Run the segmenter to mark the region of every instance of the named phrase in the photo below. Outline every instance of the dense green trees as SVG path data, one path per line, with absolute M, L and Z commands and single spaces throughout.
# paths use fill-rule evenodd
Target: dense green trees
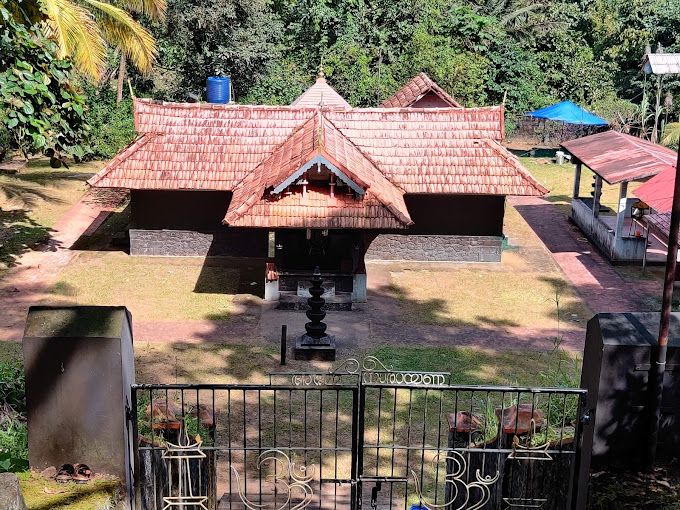
M 208 75 L 230 75 L 237 102 L 288 104 L 312 83 L 322 60 L 330 83 L 354 106 L 375 106 L 418 72 L 425 71 L 460 102 L 469 106 L 506 103 L 506 125 L 510 131 L 521 114 L 567 98 L 589 108 L 621 129 L 633 129 L 649 135 L 654 117 L 656 82 L 639 71 L 646 44 L 680 51 L 680 1 L 672 0 L 460 0 L 167 0 L 167 14 L 164 22 L 141 16 L 139 21 L 155 36 L 160 51 L 152 74 L 141 75 L 134 69 L 129 70 L 136 94 L 178 101 L 205 99 L 205 80 Z M 87 86 L 87 102 L 95 139 L 107 140 L 94 147 L 94 155 L 104 157 L 130 138 L 130 101 L 114 106 L 110 100 L 110 82 L 105 81 L 94 87 Z M 662 84 L 664 100 L 668 91 L 677 99 L 657 113 L 660 122 L 677 120 L 680 102 L 680 79 L 665 78 Z M 118 58 L 110 54 L 108 78 L 113 81 Z M 104 121 L 114 111 L 116 123 Z
M 668 50 L 677 46 L 680 29 L 680 3 L 675 0 L 560 0 L 552 3 L 529 0 L 412 0 L 400 2 L 377 0 L 168 0 L 168 23 L 153 27 L 160 47 L 159 67 L 152 80 L 136 80 L 136 87 L 148 94 L 180 101 L 203 96 L 206 76 L 213 74 L 231 75 L 237 101 L 287 104 L 313 82 L 318 65 L 322 60 L 330 83 L 354 106 L 376 105 L 419 71 L 424 71 L 465 105 L 482 105 L 501 102 L 505 96 L 511 124 L 512 116 L 566 98 L 586 106 L 599 103 L 611 106 L 623 98 L 640 105 L 644 88 L 653 89 L 640 72 L 640 61 L 646 44 L 660 43 Z M 600 108 L 614 120 L 620 121 L 620 109 L 626 110 L 627 102 L 614 109 Z M 667 88 L 675 93 L 680 89 L 670 82 Z
M 76 90 L 70 80 L 71 62 L 57 57 L 57 43 L 46 37 L 42 27 L 35 25 L 27 26 L 16 20 L 10 11 L 0 3 L 0 112 L 2 125 L 10 135 L 13 146 L 21 150 L 23 154 L 45 152 L 53 157 L 56 165 L 63 154 L 81 157 L 86 153 L 83 144 L 88 128 L 84 120 L 84 99 Z

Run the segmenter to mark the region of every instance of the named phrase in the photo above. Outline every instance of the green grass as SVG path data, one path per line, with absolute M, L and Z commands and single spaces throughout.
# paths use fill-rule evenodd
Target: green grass
M 186 320 L 199 319 L 228 320 L 232 311 L 233 296 L 238 289 L 239 270 L 231 267 L 205 266 L 202 258 L 169 258 L 131 257 L 121 252 L 85 252 L 66 267 L 42 304 L 59 305 L 126 305 L 136 321 Z
M 562 274 L 556 271 L 551 273 L 524 271 L 520 272 L 479 269 L 459 269 L 455 270 L 429 270 L 392 272 L 392 285 L 396 293 L 398 302 L 403 312 L 402 319 L 410 324 L 429 324 L 449 326 L 500 327 L 527 327 L 558 328 L 556 301 L 559 297 L 561 314 L 560 327 L 566 328 L 585 323 L 591 315 Z M 579 322 L 572 322 L 575 317 Z
M 521 162 L 537 180 L 550 190 L 550 194 L 546 196 L 547 200 L 555 204 L 562 214 L 569 217 L 571 206 L 571 199 L 573 192 L 574 172 L 574 165 L 567 163 L 563 165 L 553 164 L 551 159 L 543 158 L 520 158 Z M 612 186 L 603 182 L 601 204 L 608 207 L 611 211 L 601 214 L 614 214 L 617 208 L 619 193 L 619 185 Z M 592 190 L 593 174 L 587 167 L 583 166 L 581 175 L 579 196 L 589 197 Z M 630 183 L 628 189 L 628 196 L 633 196 L 631 192 L 642 183 Z
M 25 472 L 18 474 L 20 487 L 28 510 L 56 510 L 60 509 L 79 510 L 113 510 L 120 499 L 121 482 L 117 479 L 112 477 L 105 477 L 93 479 L 89 483 L 80 485 L 73 483 L 62 484 L 42 477 L 34 473 Z
M 16 259 L 24 252 L 47 240 L 50 234 L 50 230 L 69 208 L 79 200 L 87 189 L 85 182 L 90 176 L 101 168 L 103 162 L 92 162 L 70 165 L 69 169 L 64 168 L 54 169 L 49 166 L 49 161 L 44 159 L 33 160 L 18 173 L 13 175 L 0 175 L 0 276 L 10 267 L 15 264 Z M 7 196 L 6 190 L 12 190 L 12 196 Z

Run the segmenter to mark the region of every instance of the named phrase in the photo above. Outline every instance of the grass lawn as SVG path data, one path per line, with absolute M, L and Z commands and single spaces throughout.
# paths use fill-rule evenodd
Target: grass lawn
M 14 175 L 0 175 L 0 276 L 11 266 L 20 254 L 49 238 L 49 230 L 67 210 L 81 198 L 87 189 L 85 181 L 102 167 L 103 162 L 90 162 L 70 165 L 69 169 L 64 168 L 54 169 L 50 167 L 48 159 L 33 160 Z
M 403 311 L 403 321 L 414 324 L 430 324 L 450 326 L 557 328 L 557 299 L 560 307 L 560 324 L 561 328 L 580 327 L 592 316 L 560 273 L 498 271 L 480 269 L 432 270 L 392 272 L 392 283 Z
M 180 258 L 132 257 L 122 252 L 83 252 L 66 267 L 42 304 L 59 305 L 126 305 L 136 321 L 184 320 L 199 319 L 228 320 L 230 313 L 241 276 L 241 270 L 235 267 L 207 266 L 201 258 Z
M 551 159 L 545 158 L 520 158 L 521 162 L 532 174 L 540 182 L 551 191 L 545 198 L 554 204 L 567 217 L 570 213 L 574 176 L 574 166 L 569 163 L 562 165 L 553 164 Z M 603 181 L 601 204 L 608 207 L 610 211 L 601 214 L 614 214 L 617 208 L 619 193 L 619 185 L 611 186 Z M 580 183 L 580 196 L 590 197 L 594 173 L 583 165 Z M 642 183 L 630 183 L 628 187 L 628 195 L 633 196 L 631 192 Z
M 88 484 L 79 485 L 74 483 L 62 484 L 42 477 L 35 473 L 26 472 L 18 474 L 20 487 L 28 510 L 62 509 L 77 510 L 113 510 L 120 499 L 121 484 L 117 478 L 105 477 L 91 480 Z

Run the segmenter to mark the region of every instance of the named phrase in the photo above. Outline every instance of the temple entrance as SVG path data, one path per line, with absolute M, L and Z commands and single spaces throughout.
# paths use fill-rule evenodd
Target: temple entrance
M 312 270 L 317 266 L 324 272 L 354 273 L 357 268 L 360 250 L 360 239 L 359 232 L 347 230 L 295 229 L 285 229 L 276 232 L 276 266 L 285 271 L 301 271 Z

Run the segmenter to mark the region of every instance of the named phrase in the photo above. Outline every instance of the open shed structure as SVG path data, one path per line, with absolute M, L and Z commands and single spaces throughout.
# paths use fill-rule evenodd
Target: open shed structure
M 608 131 L 563 143 L 562 146 L 571 153 L 575 167 L 575 174 L 571 213 L 572 220 L 611 262 L 642 262 L 645 253 L 646 245 L 645 238 L 629 228 L 625 228 L 626 219 L 631 217 L 632 205 L 639 200 L 634 197 L 628 197 L 628 183 L 645 181 L 661 172 L 674 163 L 676 155 L 671 149 L 625 134 L 614 131 Z M 619 186 L 619 196 L 615 218 L 600 216 L 601 207 L 600 200 L 603 183 Z M 594 189 L 591 197 L 579 197 L 582 164 L 586 166 L 595 174 Z

